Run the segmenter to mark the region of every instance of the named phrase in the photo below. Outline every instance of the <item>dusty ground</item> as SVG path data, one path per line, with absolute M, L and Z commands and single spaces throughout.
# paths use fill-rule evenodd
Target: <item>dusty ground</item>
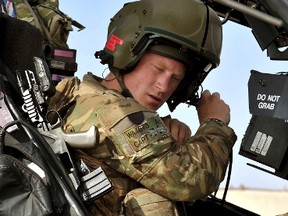
M 226 201 L 227 201 L 241 207 L 249 210 L 262 216 L 273 216 L 283 214 L 288 212 L 288 190 L 271 190 L 249 189 L 229 189 L 226 196 Z M 223 190 L 219 190 L 216 197 L 222 198 Z

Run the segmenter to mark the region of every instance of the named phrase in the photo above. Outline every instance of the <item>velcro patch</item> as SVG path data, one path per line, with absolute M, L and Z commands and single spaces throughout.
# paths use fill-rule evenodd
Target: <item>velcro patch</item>
M 168 137 L 169 135 L 167 129 L 159 116 L 157 115 L 146 120 L 142 123 L 139 125 L 134 125 L 123 132 L 123 135 L 133 150 L 137 152 L 144 148 L 151 143 L 158 141 L 159 139 L 163 139 L 163 137 Z

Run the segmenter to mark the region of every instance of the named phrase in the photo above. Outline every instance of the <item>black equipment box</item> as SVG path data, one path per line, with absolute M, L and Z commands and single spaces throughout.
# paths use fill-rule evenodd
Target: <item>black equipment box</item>
M 288 131 L 288 77 L 285 73 L 277 74 L 265 74 L 252 70 L 249 82 L 249 109 L 252 116 L 241 143 L 239 154 L 243 156 L 258 162 L 274 169 L 275 172 L 266 170 L 262 168 L 252 165 L 253 166 L 285 179 L 288 179 Z

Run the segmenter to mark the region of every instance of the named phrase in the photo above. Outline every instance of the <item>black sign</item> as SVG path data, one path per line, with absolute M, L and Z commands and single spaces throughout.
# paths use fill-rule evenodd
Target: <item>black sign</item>
M 264 73 L 259 72 L 251 69 L 251 75 L 248 83 L 249 99 L 249 110 L 251 114 L 266 116 L 284 119 L 288 119 L 288 78 L 287 73 L 270 74 Z

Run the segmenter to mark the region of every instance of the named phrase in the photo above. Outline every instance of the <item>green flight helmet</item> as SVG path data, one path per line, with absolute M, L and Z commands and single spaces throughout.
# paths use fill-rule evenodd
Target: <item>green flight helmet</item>
M 109 65 L 110 70 L 117 69 L 122 73 L 126 73 L 133 69 L 145 51 L 149 51 L 181 61 L 187 65 L 186 77 L 167 102 L 170 111 L 173 111 L 179 103 L 185 103 L 191 105 L 195 105 L 199 99 L 198 90 L 210 70 L 218 66 L 220 62 L 220 56 L 222 45 L 222 25 L 219 17 L 216 12 L 200 0 L 141 0 L 127 3 L 119 10 L 111 20 L 108 29 L 108 37 L 104 49 L 95 53 L 95 57 L 101 59 L 101 63 Z

